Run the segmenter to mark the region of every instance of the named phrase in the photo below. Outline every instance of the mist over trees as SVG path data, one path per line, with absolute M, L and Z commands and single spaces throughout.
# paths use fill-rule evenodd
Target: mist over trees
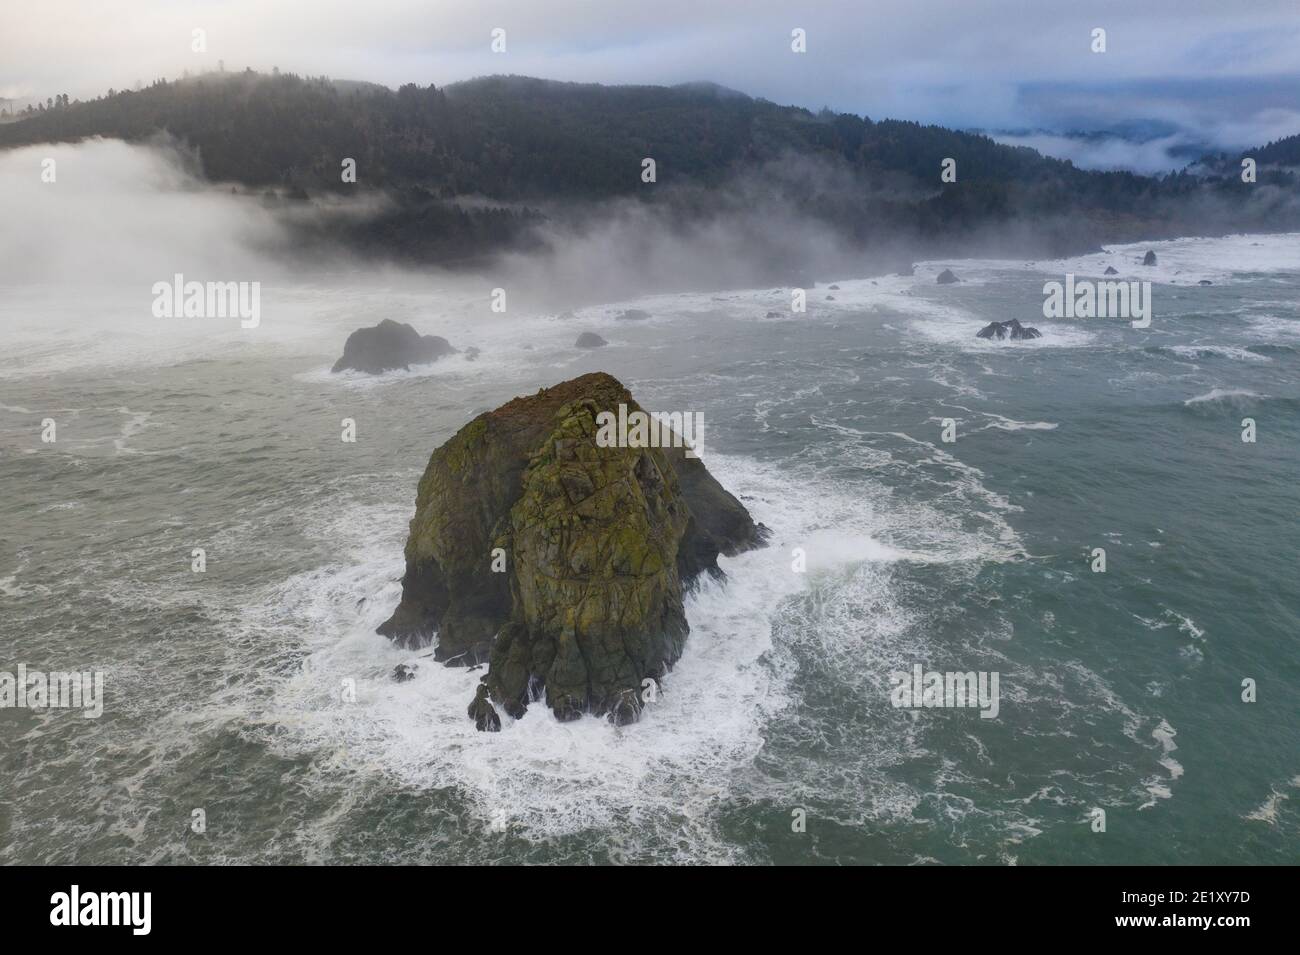
M 407 84 L 394 91 L 374 84 L 244 70 L 166 81 L 70 105 L 65 96 L 0 127 L 0 147 L 101 136 L 139 142 L 166 133 L 192 148 L 206 178 L 283 203 L 373 192 L 386 200 L 372 217 L 313 221 L 311 236 L 398 258 L 446 263 L 538 244 L 539 223 L 592 214 L 609 201 L 653 204 L 684 223 L 721 214 L 732 206 L 761 204 L 818 221 L 851 247 L 950 253 L 996 239 L 1000 250 L 1038 258 L 1085 250 L 1099 244 L 1182 234 L 1300 229 L 1296 176 L 1286 167 L 1300 164 L 1300 136 L 1258 150 L 1259 182 L 1242 183 L 1237 159 L 1222 157 L 1197 169 L 1155 178 L 1124 172 L 1088 172 L 1028 148 L 1000 145 L 988 137 L 908 122 L 784 107 L 710 84 L 613 87 L 499 75 L 439 88 Z M 642 181 L 642 159 L 655 159 L 656 182 Z M 344 159 L 356 160 L 356 182 L 346 182 L 341 173 Z M 956 160 L 956 182 L 940 179 L 946 159 Z

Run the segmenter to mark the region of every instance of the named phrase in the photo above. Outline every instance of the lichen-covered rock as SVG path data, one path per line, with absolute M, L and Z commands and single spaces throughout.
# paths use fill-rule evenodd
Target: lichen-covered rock
M 331 369 L 335 373 L 349 369 L 376 375 L 391 370 L 406 369 L 412 364 L 428 363 L 457 351 L 447 340 L 438 336 L 421 335 L 410 325 L 386 319 L 375 326 L 354 331 L 346 341 L 343 354 Z
M 410 647 L 437 637 L 436 659 L 451 663 L 490 662 L 470 715 L 487 724 L 489 699 L 517 719 L 532 701 L 543 698 L 558 718 L 568 720 L 590 712 L 623 724 L 639 717 L 644 680 L 660 680 L 680 656 L 689 630 L 682 606 L 683 591 L 702 573 L 721 575 L 716 558 L 761 545 L 766 530 L 682 447 L 603 447 L 597 444 L 597 415 L 626 404 L 629 414 L 640 409 L 625 388 L 608 374 L 596 373 L 563 383 L 479 416 L 433 454 L 420 485 L 408 544 L 402 603 L 379 631 Z

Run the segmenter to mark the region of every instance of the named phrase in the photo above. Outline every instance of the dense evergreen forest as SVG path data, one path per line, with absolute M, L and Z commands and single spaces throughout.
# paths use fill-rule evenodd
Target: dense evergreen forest
M 142 141 L 166 132 L 194 150 L 208 179 L 287 202 L 371 192 L 388 197 L 385 211 L 367 219 L 343 218 L 325 228 L 332 238 L 379 253 L 423 260 L 452 261 L 534 241 L 535 224 L 613 199 L 662 204 L 684 218 L 706 216 L 759 195 L 777 197 L 835 230 L 848 243 L 864 247 L 904 241 L 912 249 L 957 250 L 967 239 L 1002 228 L 1023 253 L 1059 254 L 1110 242 L 1198 232 L 1272 231 L 1300 228 L 1297 180 L 1288 166 L 1300 165 L 1300 136 L 1273 143 L 1254 153 L 1261 167 L 1258 183 L 1242 184 L 1228 156 L 1189 172 L 1154 178 L 1123 172 L 1089 172 L 1023 147 L 1002 146 L 988 137 L 906 122 L 781 106 L 709 84 L 616 87 L 497 76 L 437 88 L 406 85 L 398 89 L 289 74 L 243 71 L 165 81 L 83 102 L 61 97 L 0 127 L 0 147 L 101 136 Z M 956 159 L 957 182 L 941 182 L 941 163 Z M 641 181 L 645 156 L 656 160 L 656 183 Z M 342 181 L 343 159 L 356 161 L 356 183 Z

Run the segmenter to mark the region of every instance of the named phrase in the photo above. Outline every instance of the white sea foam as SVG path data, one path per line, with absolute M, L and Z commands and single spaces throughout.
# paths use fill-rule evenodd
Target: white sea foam
M 1271 825 L 1276 825 L 1278 821 L 1279 810 L 1283 802 L 1289 799 L 1289 795 L 1273 790 L 1260 806 L 1243 816 L 1244 819 L 1261 822 Z
M 1260 340 L 1271 343 L 1288 343 L 1300 341 L 1300 319 L 1292 318 L 1274 314 L 1250 314 L 1243 316 L 1248 325 L 1247 333 Z M 1294 309 L 1294 304 L 1289 306 Z
M 1296 255 L 1300 244 L 1300 233 L 1213 237 L 1192 237 L 1167 240 L 1108 245 L 1104 251 L 1081 256 L 1019 264 L 1022 269 L 1052 274 L 1073 273 L 1077 275 L 1103 277 L 1107 266 L 1114 267 L 1118 274 L 1107 278 L 1129 281 L 1143 280 L 1167 284 L 1198 286 L 1200 281 L 1210 281 L 1216 286 L 1235 281 L 1241 276 L 1253 273 L 1294 273 L 1300 271 L 1300 258 Z M 1144 266 L 1142 262 L 1147 251 L 1155 252 L 1157 261 L 1154 266 Z M 1000 264 L 1009 269 L 1017 266 L 1008 262 Z
M 1179 631 L 1187 634 L 1195 640 L 1203 640 L 1206 632 L 1201 628 L 1189 617 L 1170 609 L 1164 609 L 1164 615 L 1173 618 L 1177 625 Z
M 1160 764 L 1168 773 L 1168 779 L 1152 778 L 1145 781 L 1144 785 L 1150 796 L 1149 800 L 1137 808 L 1142 810 L 1154 807 L 1159 800 L 1172 798 L 1172 784 L 1184 774 L 1183 766 L 1171 754 L 1179 748 L 1174 740 L 1178 732 L 1163 718 L 1150 735 L 1159 743 L 1162 754 L 1159 760 Z
M 1052 422 L 1025 422 L 1009 418 L 990 412 L 979 412 L 992 420 L 977 430 L 995 429 L 1009 431 L 1036 430 L 1054 430 L 1060 425 Z
M 1072 323 L 1031 317 L 1021 322 L 1040 330 L 1041 338 L 1014 341 L 977 338 L 977 333 L 989 323 L 986 318 L 952 309 L 938 309 L 923 305 L 915 309 L 927 317 L 910 321 L 910 329 L 930 341 L 959 348 L 965 351 L 984 352 L 1006 349 L 1002 354 L 1014 354 L 1016 350 L 1029 350 L 1049 348 L 1079 348 L 1095 343 L 1098 338 L 1097 333 L 1086 328 L 1083 321 Z
M 692 843 L 705 855 L 722 862 L 732 851 L 708 835 L 708 810 L 727 792 L 729 773 L 751 760 L 762 746 L 762 722 L 785 703 L 780 678 L 759 659 L 771 646 L 771 615 L 779 601 L 803 587 L 803 578 L 791 571 L 788 550 L 776 545 L 722 562 L 731 579 L 726 586 L 707 581 L 686 605 L 692 631 L 686 652 L 639 724 L 621 729 L 593 717 L 562 725 L 541 703 L 497 734 L 478 733 L 464 711 L 481 673 L 448 668 L 396 648 L 372 631 L 396 602 L 406 507 L 384 515 L 348 513 L 337 525 L 383 529 L 356 552 L 357 562 L 297 576 L 274 590 L 254 613 L 278 617 L 285 608 L 304 625 L 308 666 L 275 688 L 275 722 L 288 732 L 276 735 L 276 744 L 336 750 L 348 762 L 419 787 L 456 787 L 470 803 L 477 825 L 487 827 L 502 810 L 512 831 L 531 839 L 683 816 L 700 829 Z M 710 465 L 736 493 L 762 497 L 753 504 L 757 517 L 778 522 L 770 508 L 780 496 L 759 470 L 718 460 Z M 395 685 L 388 677 L 395 663 L 414 660 L 419 666 L 415 680 Z M 334 694 L 340 679 L 357 679 L 358 703 L 344 707 Z
M 1186 345 L 1169 347 L 1168 351 L 1179 356 L 1192 359 L 1213 356 L 1223 357 L 1238 361 L 1259 362 L 1267 362 L 1272 360 L 1268 356 L 1255 353 L 1241 347 L 1222 345 Z
M 823 646 L 822 653 L 863 655 L 861 620 L 870 619 L 872 632 L 906 634 L 910 619 L 889 597 L 890 577 L 883 569 L 897 560 L 946 560 L 1003 554 L 1008 542 L 953 527 L 939 512 L 929 513 L 930 528 L 893 527 L 926 515 L 912 506 L 883 510 L 845 487 L 742 459 L 710 456 L 709 469 L 775 532 L 769 547 L 720 562 L 730 578 L 725 584 L 707 581 L 686 602 L 692 631 L 685 653 L 639 724 L 621 729 L 591 717 L 563 725 L 538 703 L 518 722 L 503 716 L 502 733 L 478 733 L 464 713 L 481 673 L 447 668 L 394 646 L 373 632 L 398 600 L 401 548 L 410 506 L 351 505 L 317 514 L 314 533 L 347 545 L 344 562 L 293 576 L 245 608 L 245 627 L 279 630 L 304 642 L 302 670 L 276 678 L 263 719 L 272 747 L 329 754 L 330 762 L 420 788 L 454 787 L 468 803 L 473 817 L 462 824 L 486 827 L 503 811 L 512 833 L 535 841 L 594 828 L 613 831 L 643 825 L 644 835 L 630 834 L 622 851 L 632 855 L 664 825 L 685 826 L 690 838 L 668 840 L 691 860 L 734 861 L 740 850 L 715 833 L 713 811 L 734 791 L 734 774 L 751 765 L 764 745 L 764 726 L 790 704 L 791 656 L 773 652 L 773 622 L 784 602 L 810 588 L 828 587 L 819 634 L 860 635 Z M 882 782 L 872 799 L 905 815 L 919 798 Z M 885 763 L 896 761 L 910 743 L 895 734 L 879 755 Z M 415 680 L 396 685 L 389 675 L 398 662 L 418 664 Z M 348 705 L 338 700 L 340 682 L 356 679 L 357 703 Z M 883 543 L 881 536 L 902 530 L 911 544 L 906 549 Z M 795 546 L 807 551 L 807 574 L 791 569 Z
M 1248 400 L 1268 397 L 1252 391 L 1244 389 L 1221 388 L 1217 387 L 1206 393 L 1184 400 L 1184 405 L 1190 407 L 1205 404 L 1221 404 L 1238 405 Z

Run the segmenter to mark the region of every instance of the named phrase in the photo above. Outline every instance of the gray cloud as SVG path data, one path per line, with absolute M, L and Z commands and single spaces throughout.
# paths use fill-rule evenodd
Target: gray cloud
M 0 39 L 0 95 L 47 96 L 62 92 L 84 97 L 189 70 L 255 67 L 378 81 L 444 84 L 493 72 L 612 83 L 670 83 L 708 79 L 775 101 L 964 127 L 1070 129 L 1070 123 L 1096 127 L 1121 112 L 1125 119 L 1161 119 L 1187 128 L 1190 136 L 1233 147 L 1248 130 L 1281 129 L 1279 110 L 1300 111 L 1300 23 L 1293 0 L 1254 0 L 1247 9 L 1205 0 L 1101 0 L 1083 7 L 1071 0 L 875 0 L 828 0 L 803 7 L 773 0 L 657 0 L 652 4 L 574 0 L 485 0 L 471 4 L 422 0 L 276 0 L 232 0 L 219 4 L 197 0 L 43 0 L 9 12 Z M 808 53 L 790 52 L 789 32 L 797 26 L 808 31 Z M 508 52 L 494 55 L 488 45 L 495 26 L 507 30 Z M 1095 26 L 1108 30 L 1108 52 L 1091 53 L 1090 34 Z M 1258 91 L 1289 86 L 1289 103 L 1268 102 Z M 190 51 L 193 29 L 206 30 L 207 53 Z M 1169 84 L 1160 97 L 1132 95 L 1154 83 Z M 1203 100 L 1204 87 L 1220 84 L 1232 94 Z M 1040 95 L 1047 87 L 1058 93 L 1058 104 Z

